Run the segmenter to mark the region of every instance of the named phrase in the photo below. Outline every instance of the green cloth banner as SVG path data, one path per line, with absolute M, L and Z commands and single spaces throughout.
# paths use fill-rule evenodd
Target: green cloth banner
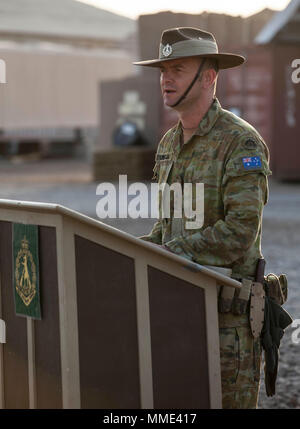
M 39 263 L 38 240 L 38 226 L 34 225 L 29 225 L 14 223 L 13 226 L 13 261 L 14 266 L 13 277 L 13 282 L 15 301 L 15 308 L 16 314 L 29 317 L 36 319 L 41 319 L 40 297 L 39 280 Z

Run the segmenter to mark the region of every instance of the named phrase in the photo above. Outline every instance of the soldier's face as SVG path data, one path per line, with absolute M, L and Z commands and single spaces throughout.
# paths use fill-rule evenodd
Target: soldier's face
M 167 106 L 172 106 L 184 93 L 196 75 L 200 63 L 198 58 L 187 58 L 185 59 L 171 60 L 161 64 L 160 69 L 160 83 L 164 104 Z M 199 86 L 197 81 L 187 97 L 190 99 L 194 96 L 199 96 L 200 84 Z

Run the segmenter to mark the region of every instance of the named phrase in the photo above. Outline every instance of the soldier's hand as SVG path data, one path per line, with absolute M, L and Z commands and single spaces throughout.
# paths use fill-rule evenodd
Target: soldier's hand
M 167 247 L 164 245 L 156 245 L 158 246 L 165 250 L 169 251 L 170 252 L 172 251 Z

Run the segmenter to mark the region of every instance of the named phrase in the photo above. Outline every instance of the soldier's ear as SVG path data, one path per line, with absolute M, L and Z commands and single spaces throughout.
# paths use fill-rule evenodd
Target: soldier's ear
M 213 85 L 217 77 L 217 73 L 216 72 L 213 68 L 211 68 L 204 70 L 201 74 L 198 81 L 201 81 L 204 89 L 206 89 Z

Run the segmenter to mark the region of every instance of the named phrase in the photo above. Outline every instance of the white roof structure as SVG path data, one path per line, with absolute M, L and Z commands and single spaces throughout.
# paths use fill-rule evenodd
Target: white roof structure
M 82 38 L 120 40 L 132 33 L 136 31 L 136 21 L 131 19 L 81 2 L 76 0 L 0 0 L 0 34 L 7 33 L 39 36 L 54 36 Z
M 300 42 L 300 0 L 291 0 L 287 7 L 283 10 L 276 13 L 273 17 L 265 26 L 255 38 L 255 44 L 265 44 L 270 43 L 274 41 L 291 42 Z

